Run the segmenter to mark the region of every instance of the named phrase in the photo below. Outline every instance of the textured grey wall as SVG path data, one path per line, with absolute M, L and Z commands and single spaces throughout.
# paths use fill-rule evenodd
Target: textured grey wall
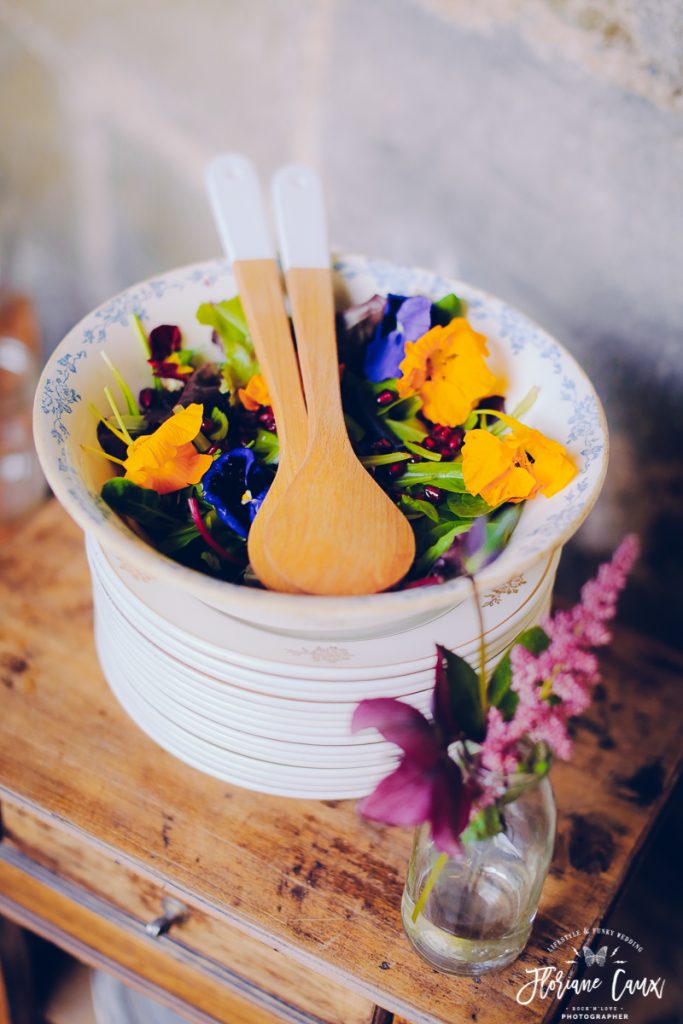
M 566 558 L 560 585 L 569 592 L 581 574 L 629 528 L 643 532 L 647 552 L 626 614 L 672 639 L 678 635 L 681 611 L 679 519 L 683 414 L 683 243 L 683 3 L 679 0 L 338 0 L 116 0 L 0 0 L 0 92 L 3 110 L 0 164 L 0 238 L 3 270 L 38 298 L 49 346 L 92 305 L 138 278 L 218 252 L 201 185 L 204 162 L 218 150 L 242 148 L 253 155 L 265 177 L 281 162 L 301 158 L 318 166 L 326 181 L 334 237 L 339 246 L 460 274 L 518 305 L 563 340 L 592 374 L 605 403 L 613 435 L 613 458 L 604 496 Z

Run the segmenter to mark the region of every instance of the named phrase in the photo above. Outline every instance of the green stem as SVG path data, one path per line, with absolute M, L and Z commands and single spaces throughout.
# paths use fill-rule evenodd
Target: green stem
M 479 680 L 480 700 L 484 721 L 486 720 L 488 709 L 487 684 L 486 673 L 486 655 L 485 632 L 483 617 L 478 591 L 477 585 L 473 576 L 468 576 L 473 592 L 474 602 L 478 620 L 479 628 Z
M 439 877 L 448 860 L 448 854 L 441 853 L 432 867 L 427 878 L 424 886 L 414 907 L 412 914 L 412 922 L 416 923 L 418 918 L 423 911 L 431 891 Z
M 118 425 L 119 429 L 124 436 L 128 445 L 132 445 L 133 440 L 125 426 L 120 413 L 109 388 L 105 387 L 103 390 Z
M 136 313 L 132 313 L 132 318 L 136 331 L 145 351 L 148 362 L 151 358 L 151 346 L 140 317 Z M 160 379 L 154 373 L 153 378 L 154 386 L 156 390 L 162 390 L 163 386 Z
M 539 386 L 533 386 L 515 407 L 512 412 L 508 414 L 512 419 L 518 420 L 533 407 L 540 391 Z M 510 428 L 501 420 L 499 420 L 491 427 L 489 432 L 498 436 Z M 482 409 L 478 409 L 476 413 L 481 414 L 497 415 L 496 410 Z M 482 416 L 482 425 L 484 422 L 484 416 Z
M 119 439 L 126 444 L 126 438 L 102 415 L 93 403 L 89 403 L 88 407 L 92 414 L 96 417 L 98 421 L 103 423 L 105 427 Z
M 541 388 L 537 386 L 533 386 L 527 393 L 513 410 L 511 414 L 511 417 L 519 420 L 524 414 L 530 410 L 535 403 Z
M 81 449 L 105 459 L 110 462 L 121 466 L 125 466 L 125 462 L 122 460 L 113 456 L 101 449 L 98 449 L 92 446 L 85 444 L 81 444 Z
M 146 333 L 140 318 L 137 313 L 133 313 L 132 318 L 136 331 L 146 353 L 147 359 L 151 359 L 151 350 L 149 341 Z
M 106 353 L 101 352 L 101 357 L 114 376 L 118 384 L 126 404 L 129 415 L 140 416 L 140 411 L 137 402 L 130 388 L 125 381 L 120 373 Z
M 381 455 L 361 456 L 360 461 L 365 467 L 386 465 L 409 460 L 411 456 L 406 452 L 397 452 Z

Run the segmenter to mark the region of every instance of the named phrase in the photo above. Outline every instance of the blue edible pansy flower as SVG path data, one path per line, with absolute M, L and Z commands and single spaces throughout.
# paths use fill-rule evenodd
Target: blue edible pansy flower
M 415 341 L 426 333 L 432 325 L 431 309 L 432 305 L 431 300 L 422 296 L 408 297 L 388 294 L 383 316 L 367 348 L 364 368 L 366 376 L 372 383 L 398 377 L 400 373 L 399 367 L 404 357 L 406 341 Z
M 223 454 L 216 459 L 202 478 L 202 486 L 205 499 L 213 505 L 220 520 L 243 538 L 247 537 L 250 526 L 265 498 L 271 483 L 270 474 L 256 460 L 251 448 L 239 447 Z

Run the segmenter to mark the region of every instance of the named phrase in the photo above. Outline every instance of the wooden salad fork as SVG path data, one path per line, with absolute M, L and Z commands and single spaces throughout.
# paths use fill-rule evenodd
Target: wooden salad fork
M 273 194 L 280 251 L 289 295 L 308 412 L 308 444 L 305 459 L 273 508 L 265 525 L 265 546 L 273 569 L 296 590 L 319 595 L 371 594 L 387 589 L 402 579 L 409 569 L 415 554 L 414 534 L 409 522 L 359 462 L 348 439 L 341 402 L 332 279 L 322 190 L 317 176 L 306 167 L 290 166 L 279 171 L 273 181 Z
M 250 527 L 248 538 L 248 554 L 253 571 L 268 589 L 290 591 L 294 589 L 287 578 L 283 577 L 267 555 L 265 544 L 270 515 L 303 463 L 307 449 L 307 416 L 300 376 L 281 285 L 279 269 L 267 224 L 261 190 L 252 161 L 239 154 L 224 154 L 213 160 L 207 170 L 207 184 L 214 217 L 225 252 L 231 262 L 256 355 L 268 387 L 278 432 L 280 455 L 276 475 L 265 499 Z

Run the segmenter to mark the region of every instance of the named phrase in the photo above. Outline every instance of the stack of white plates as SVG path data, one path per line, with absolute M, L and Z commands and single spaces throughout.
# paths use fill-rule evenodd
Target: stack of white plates
M 327 799 L 365 796 L 396 763 L 396 748 L 371 731 L 354 737 L 348 732 L 352 714 L 359 700 L 375 697 L 399 697 L 425 712 L 429 712 L 437 642 L 453 650 L 476 665 L 479 651 L 479 625 L 473 601 L 467 601 L 432 622 L 393 636 L 335 644 L 306 639 L 302 623 L 302 640 L 278 634 L 239 621 L 160 581 L 143 577 L 88 538 L 87 550 L 93 579 L 96 638 L 99 658 L 111 688 L 134 721 L 162 747 L 195 768 L 248 789 L 288 796 Z M 490 669 L 517 634 L 547 613 L 560 552 L 481 598 L 487 651 Z

